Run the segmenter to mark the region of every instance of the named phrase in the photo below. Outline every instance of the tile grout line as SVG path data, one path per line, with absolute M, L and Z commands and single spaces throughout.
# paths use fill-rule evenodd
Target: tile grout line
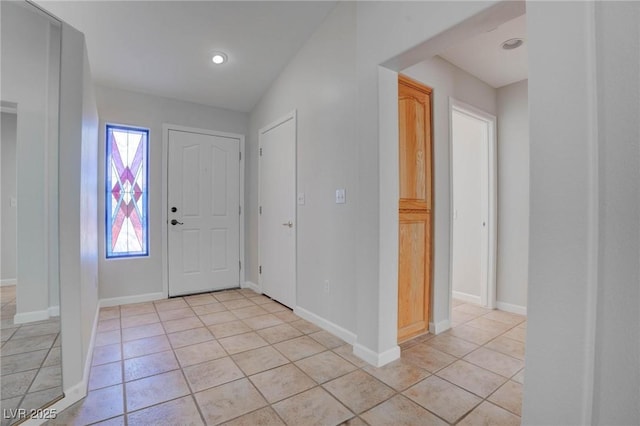
M 359 370 L 375 379 L 376 381 L 393 390 L 393 394 L 377 404 L 360 413 L 355 413 L 347 407 L 344 407 L 355 416 L 350 418 L 360 418 L 360 414 L 363 414 L 399 395 L 415 403 L 417 403 L 402 393 L 405 392 L 410 388 L 414 386 L 421 381 L 421 380 L 402 389 L 398 390 L 388 385 L 381 380 L 364 370 L 365 366 L 361 367 L 354 364 L 355 370 L 343 374 L 321 383 L 312 378 L 295 363 L 297 362 L 323 353 L 330 352 L 336 355 L 349 364 L 353 365 L 351 362 L 335 350 L 345 345 L 330 348 L 310 336 L 318 331 L 307 333 L 301 330 L 297 330 L 302 333 L 302 336 L 294 337 L 277 342 L 271 343 L 267 341 L 267 345 L 232 354 L 234 355 L 229 354 L 224 346 L 220 345 L 223 351 L 231 360 L 238 369 L 243 373 L 243 377 L 202 390 L 203 391 L 217 387 L 227 383 L 231 383 L 238 380 L 247 379 L 254 389 L 255 388 L 267 403 L 266 406 L 245 413 L 232 419 L 224 420 L 229 421 L 260 410 L 269 407 L 283 420 L 277 411 L 273 409 L 273 405 L 277 403 L 288 399 L 300 394 L 319 387 L 320 388 L 327 392 L 343 406 L 345 404 L 323 386 L 332 381 L 340 378 Z M 253 350 L 266 347 L 270 347 L 280 354 L 283 355 L 274 345 L 307 336 L 325 348 L 321 352 L 308 355 L 295 361 L 292 360 L 285 356 L 288 361 L 285 365 L 292 365 L 300 371 L 304 376 L 309 378 L 315 385 L 312 387 L 288 396 L 271 404 L 258 388 L 257 388 L 251 379 L 251 377 L 264 372 L 269 371 L 282 366 L 279 366 L 255 373 L 249 377 L 239 366 L 233 356 L 236 355 Z M 425 369 L 419 366 L 412 365 L 438 378 L 447 382 L 454 386 L 479 397 L 480 401 L 459 418 L 457 420 L 458 422 L 462 420 L 467 416 L 481 404 L 485 402 L 495 405 L 493 402 L 489 401 L 490 397 L 497 392 L 500 388 L 513 379 L 517 375 L 525 368 L 521 368 L 509 377 L 499 374 L 464 359 L 464 357 L 481 348 L 485 348 L 486 345 L 498 338 L 502 337 L 515 341 L 513 342 L 523 343 L 505 336 L 504 334 L 522 325 L 526 320 L 512 326 L 488 341 L 481 345 L 475 343 L 458 336 L 451 336 L 477 346 L 476 348 L 459 356 L 443 351 L 446 354 L 456 359 L 452 362 L 433 372 Z M 482 370 L 490 372 L 499 376 L 506 380 L 498 386 L 498 387 L 484 398 L 443 378 L 436 374 L 454 363 L 461 360 L 467 362 Z M 173 355 L 176 360 L 178 367 L 182 372 L 182 376 L 191 392 L 190 394 L 195 403 L 198 408 L 201 418 L 204 419 L 204 416 L 199 405 L 195 399 L 195 394 L 187 378 L 184 369 L 191 366 L 183 366 L 177 358 L 175 351 L 181 348 L 174 348 L 172 343 L 169 342 Z M 253 315 L 252 317 L 238 318 L 241 322 L 250 328 L 252 330 L 242 333 L 234 334 L 226 337 L 231 337 L 249 333 L 254 333 L 261 337 L 258 331 L 286 324 L 292 326 L 291 323 L 296 321 L 288 321 L 280 319 L 283 323 L 260 329 L 254 328 L 250 326 L 244 320 L 255 317 Z M 168 334 L 163 320 L 161 318 L 156 303 L 154 307 L 158 316 L 160 325 L 164 331 L 164 336 L 168 339 Z M 123 370 L 122 371 L 123 387 L 126 387 L 126 383 L 124 379 L 124 350 L 123 345 L 126 343 L 121 340 L 121 345 L 122 357 L 121 361 Z M 217 301 L 225 307 L 225 311 L 220 312 L 230 312 L 234 315 L 233 310 L 247 308 L 253 306 L 249 306 L 229 309 L 222 301 Z M 207 325 L 203 323 L 205 328 L 213 335 L 213 341 L 218 341 L 218 339 L 209 328 L 209 326 L 218 325 L 214 324 Z M 198 320 L 202 321 L 199 314 L 194 311 L 192 306 L 187 301 L 187 304 Z M 508 354 L 488 348 L 485 349 L 488 349 L 517 360 L 519 359 Z M 410 346 L 403 347 L 403 350 L 405 350 L 422 343 L 428 343 L 430 339 Z M 478 318 L 484 317 L 487 313 L 485 313 L 460 324 L 461 325 Z M 168 402 L 170 401 L 164 401 L 147 407 L 142 408 L 139 410 L 145 409 Z M 419 404 L 416 404 L 439 418 L 441 417 Z M 248 300 L 249 298 L 242 293 L 239 298 L 228 300 L 239 300 L 243 297 Z M 517 414 L 503 407 L 496 405 L 510 413 L 519 417 Z M 176 333 L 193 329 L 202 327 L 195 327 L 176 331 Z M 199 344 L 200 342 L 187 345 L 182 347 L 187 347 Z M 276 311 L 267 313 L 273 315 L 281 311 Z M 162 373 L 156 373 L 148 377 L 152 377 L 155 375 L 164 374 Z M 204 361 L 193 365 L 199 365 L 208 361 Z M 233 321 L 228 321 L 217 324 L 223 324 Z M 126 409 L 126 399 L 125 402 L 125 412 L 128 413 Z M 183 396 L 170 400 L 171 401 L 185 396 Z M 254 306 L 259 306 L 261 305 L 254 304 Z M 155 352 L 155 353 L 164 352 L 164 351 Z M 150 354 L 146 354 L 141 356 L 146 356 Z M 139 340 L 138 338 L 131 341 Z M 217 360 L 224 357 L 216 358 Z M 200 314 L 204 316 L 208 314 Z M 474 327 L 481 331 L 478 327 Z M 122 335 L 122 327 L 120 331 Z M 521 384 L 515 381 L 515 383 Z M 133 359 L 137 357 L 132 357 Z

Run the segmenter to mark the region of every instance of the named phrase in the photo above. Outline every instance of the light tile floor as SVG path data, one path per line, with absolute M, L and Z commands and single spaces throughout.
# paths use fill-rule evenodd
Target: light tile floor
M 23 324 L 14 324 L 13 319 L 16 312 L 16 285 L 0 287 L 0 338 L 1 400 L 0 407 L 2 408 L 0 425 L 7 425 L 18 422 L 19 418 L 12 418 L 11 411 L 19 408 L 29 410 L 39 408 L 62 397 L 61 357 L 60 352 L 60 322 L 58 318 Z
M 452 330 L 437 336 L 427 335 L 402 344 L 402 358 L 381 368 L 372 367 L 353 355 L 351 346 L 327 332 L 300 318 L 281 305 L 249 290 L 231 290 L 221 292 L 101 309 L 87 397 L 61 413 L 51 424 L 56 425 L 194 425 L 211 424 L 246 425 L 333 425 L 342 424 L 359 425 L 476 424 L 515 425 L 520 423 L 526 325 L 524 317 L 455 301 Z

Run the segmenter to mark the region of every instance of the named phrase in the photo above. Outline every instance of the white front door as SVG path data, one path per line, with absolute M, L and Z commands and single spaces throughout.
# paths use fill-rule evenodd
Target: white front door
M 168 135 L 168 256 L 169 296 L 197 293 L 239 286 L 240 274 L 239 240 L 240 236 L 240 175 L 239 158 L 240 140 L 236 138 L 169 129 Z
M 272 298 L 293 309 L 296 303 L 296 175 L 296 114 L 292 113 L 282 119 L 260 130 L 259 138 L 260 160 L 259 250 L 260 256 L 260 284 L 264 293 Z

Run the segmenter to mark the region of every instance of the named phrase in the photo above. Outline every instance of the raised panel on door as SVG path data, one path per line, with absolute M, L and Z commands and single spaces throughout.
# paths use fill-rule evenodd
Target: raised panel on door
M 430 213 L 422 212 L 418 213 L 401 213 L 399 223 L 399 274 L 398 305 L 398 340 L 401 341 L 424 332 L 428 330 L 429 319 L 430 285 L 430 236 L 431 230 Z
M 431 285 L 432 231 L 432 221 L 431 217 L 433 193 L 432 188 L 432 131 L 431 89 L 407 77 L 399 76 L 398 83 L 399 157 L 399 243 L 398 308 L 398 342 L 428 332 Z
M 426 209 L 431 208 L 431 170 L 432 164 L 431 127 L 431 93 L 429 89 L 424 87 L 419 88 L 410 80 L 400 75 L 398 89 L 399 93 L 398 102 L 399 126 L 400 194 L 399 209 Z

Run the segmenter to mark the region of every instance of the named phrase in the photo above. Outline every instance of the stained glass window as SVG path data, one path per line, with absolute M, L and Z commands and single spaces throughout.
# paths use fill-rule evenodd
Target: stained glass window
M 147 191 L 148 147 L 149 131 L 145 129 L 112 125 L 107 125 L 106 130 L 106 258 L 144 256 L 148 256 L 148 195 Z

